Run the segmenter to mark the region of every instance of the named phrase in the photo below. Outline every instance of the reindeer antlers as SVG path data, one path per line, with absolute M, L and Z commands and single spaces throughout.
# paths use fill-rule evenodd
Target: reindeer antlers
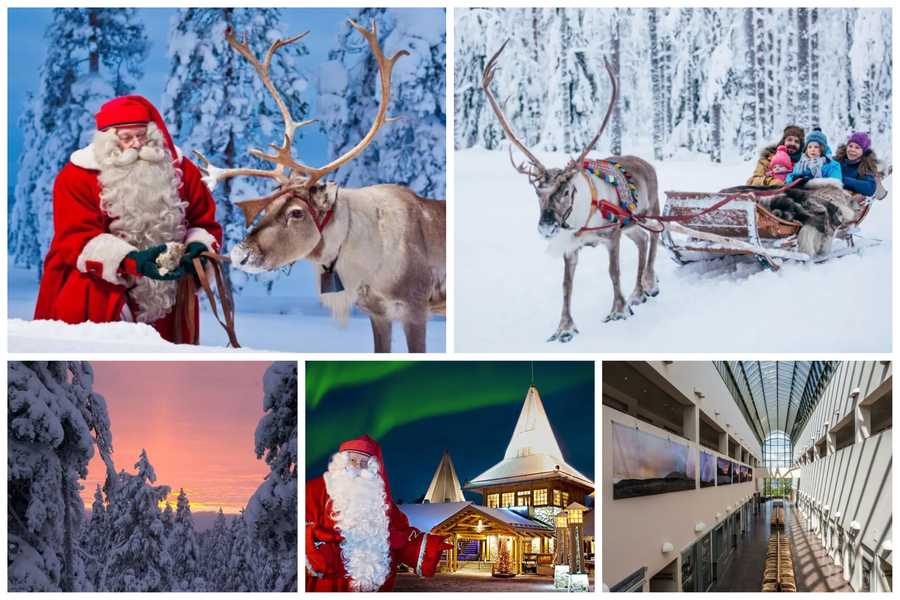
M 233 28 L 229 27 L 225 31 L 226 40 L 236 50 L 253 66 L 266 88 L 272 96 L 282 115 L 285 128 L 283 147 L 289 150 L 292 144 L 295 131 L 314 122 L 310 120 L 299 122 L 294 121 L 287 106 L 270 77 L 270 67 L 275 51 L 299 40 L 308 35 L 308 31 L 296 35 L 292 37 L 276 40 L 268 50 L 262 63 L 251 51 L 245 34 L 242 41 L 238 41 Z M 251 176 L 272 178 L 280 184 L 286 184 L 290 178 L 284 174 L 284 165 L 278 163 L 270 170 L 246 168 L 238 168 L 224 169 L 216 167 L 199 151 L 194 151 L 201 163 L 201 168 L 205 174 L 204 181 L 211 190 L 219 181 L 236 176 Z M 250 150 L 251 154 L 261 153 L 257 150 Z
M 530 166 L 526 168 L 524 163 L 516 164 L 513 160 L 511 146 L 510 150 L 510 161 L 515 169 L 521 173 L 529 176 L 529 180 L 532 182 L 547 170 L 535 156 L 519 139 L 514 133 L 503 111 L 490 90 L 490 86 L 498 69 L 497 62 L 510 40 L 508 38 L 488 61 L 484 69 L 481 84 L 489 102 L 509 140 L 514 145 L 528 158 Z M 611 116 L 613 108 L 618 96 L 618 84 L 608 60 L 604 59 L 604 63 L 612 84 L 612 93 L 606 115 L 600 128 L 578 157 L 567 165 L 566 169 L 569 170 L 581 165 L 587 155 L 596 144 L 604 130 Z
M 294 121 L 287 105 L 271 79 L 270 72 L 271 62 L 276 51 L 307 36 L 309 31 L 273 42 L 261 62 L 251 51 L 246 34 L 240 42 L 230 27 L 226 30 L 226 38 L 229 44 L 252 65 L 281 112 L 285 130 L 281 145 L 270 144 L 273 153 L 269 154 L 255 148 L 248 150 L 251 155 L 274 164 L 271 169 L 235 168 L 215 168 L 203 154 L 195 151 L 204 174 L 203 180 L 211 190 L 219 181 L 236 176 L 250 176 L 270 178 L 279 183 L 279 189 L 267 196 L 238 203 L 244 211 L 248 225 L 269 204 L 294 190 L 311 187 L 323 177 L 359 155 L 372 141 L 382 124 L 396 120 L 387 116 L 392 72 L 395 62 L 401 57 L 410 53 L 402 49 L 389 58 L 385 58 L 377 38 L 377 29 L 373 19 L 371 29 L 365 29 L 349 18 L 350 25 L 365 37 L 372 50 L 379 67 L 381 95 L 378 112 L 368 133 L 352 148 L 339 157 L 321 167 L 308 166 L 295 159 L 291 151 L 296 130 L 309 125 L 316 120 Z
M 583 162 L 587 155 L 596 144 L 608 123 L 618 96 L 618 83 L 616 79 L 611 66 L 607 59 L 604 56 L 604 64 L 612 84 L 612 92 L 607 111 L 600 128 L 592 139 L 587 145 L 576 160 L 571 164 L 574 169 L 580 169 Z
M 517 166 L 513 165 L 520 173 L 528 174 L 530 179 L 545 172 L 546 168 L 527 148 L 514 133 L 503 111 L 490 90 L 491 83 L 498 68 L 497 63 L 500 55 L 506 47 L 510 40 L 508 38 L 488 61 L 484 69 L 481 84 L 489 102 L 510 142 L 526 155 L 533 168 L 524 171 L 524 164 Z M 510 160 L 512 161 L 511 148 L 510 150 Z
M 291 155 L 289 149 L 279 148 L 275 155 L 268 155 L 252 151 L 250 152 L 256 156 L 263 159 L 285 165 L 295 171 L 307 176 L 306 185 L 311 186 L 322 177 L 359 155 L 373 140 L 377 132 L 386 120 L 394 120 L 387 118 L 387 111 L 390 94 L 390 85 L 393 66 L 398 59 L 409 54 L 406 50 L 397 51 L 391 58 L 385 58 L 377 39 L 377 29 L 373 19 L 371 30 L 365 29 L 349 18 L 350 25 L 364 36 L 368 42 L 378 63 L 381 83 L 381 96 L 378 112 L 368 133 L 352 148 L 339 157 L 318 169 L 295 161 Z

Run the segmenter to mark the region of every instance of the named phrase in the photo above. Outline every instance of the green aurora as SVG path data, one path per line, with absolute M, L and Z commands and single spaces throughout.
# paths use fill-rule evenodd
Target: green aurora
M 460 413 L 503 404 L 518 404 L 523 401 L 530 381 L 530 362 L 459 362 L 455 361 L 391 362 L 369 362 L 307 362 L 306 377 L 307 404 L 306 425 L 306 465 L 311 465 L 333 453 L 342 441 L 364 434 L 380 439 L 396 427 L 429 418 Z M 540 392 L 548 394 L 592 383 L 594 375 L 593 362 L 576 363 L 535 363 L 535 380 Z

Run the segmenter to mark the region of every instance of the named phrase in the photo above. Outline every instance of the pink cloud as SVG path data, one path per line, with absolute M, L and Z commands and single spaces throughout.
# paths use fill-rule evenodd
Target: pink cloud
M 216 510 L 221 506 L 225 512 L 236 513 L 242 508 L 268 471 L 264 461 L 255 459 L 254 434 L 257 423 L 262 414 L 263 375 L 271 362 L 110 362 L 92 361 L 96 377 L 94 389 L 106 398 L 110 416 L 116 469 L 131 472 L 142 448 L 146 450 L 157 475 L 157 484 L 169 485 L 173 490 L 173 503 L 180 487 L 185 488 L 195 509 Z M 106 469 L 96 455 L 90 464 L 82 496 L 87 507 L 91 505 L 96 482 L 102 484 Z

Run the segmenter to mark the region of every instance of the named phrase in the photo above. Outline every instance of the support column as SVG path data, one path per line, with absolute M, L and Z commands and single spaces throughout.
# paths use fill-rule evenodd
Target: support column
M 870 410 L 866 407 L 860 406 L 860 392 L 859 388 L 855 388 L 851 393 L 851 398 L 854 416 L 854 437 L 855 443 L 859 443 L 870 437 L 871 425 L 871 417 Z

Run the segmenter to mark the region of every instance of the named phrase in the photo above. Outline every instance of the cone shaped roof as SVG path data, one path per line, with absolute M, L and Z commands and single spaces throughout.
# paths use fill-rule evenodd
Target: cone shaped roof
M 591 480 L 566 463 L 550 424 L 537 388 L 532 384 L 528 390 L 522 409 L 504 456 L 503 460 L 473 479 L 465 486 L 469 490 L 492 485 L 546 478 L 557 476 L 580 484 L 593 489 L 594 485 Z
M 425 496 L 424 500 L 430 503 L 453 502 L 466 502 L 451 458 L 447 450 L 444 450 L 442 458 L 434 474 L 431 482 Z

